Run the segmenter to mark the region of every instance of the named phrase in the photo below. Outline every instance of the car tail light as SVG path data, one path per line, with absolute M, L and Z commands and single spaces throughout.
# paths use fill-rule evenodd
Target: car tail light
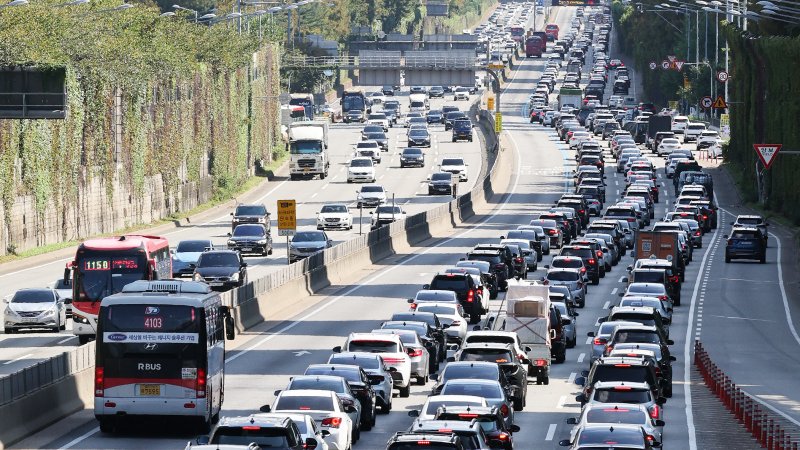
M 666 300 L 669 298 L 665 295 L 662 295 L 658 296 L 659 300 Z
M 635 222 L 636 220 L 636 218 L 634 217 L 628 217 L 627 220 L 629 222 Z
M 261 427 L 259 426 L 249 425 L 247 426 L 243 426 L 242 428 L 243 430 L 252 431 L 256 431 L 261 430 Z
M 322 427 L 338 428 L 340 427 L 342 420 L 341 418 L 337 417 L 329 417 L 322 420 Z
M 613 365 L 616 367 L 627 368 L 632 366 L 629 364 L 617 364 Z
M 695 236 L 700 236 L 701 234 L 701 233 L 699 230 L 695 232 Z
M 503 404 L 500 410 L 503 416 L 504 417 L 508 417 L 509 411 L 509 409 L 507 405 L 505 404 Z
M 545 285 L 549 285 L 549 280 L 546 279 L 542 281 L 542 284 Z
M 588 262 L 591 266 L 592 265 L 596 264 L 596 260 L 594 258 L 590 258 L 589 260 L 588 258 Z
M 520 263 L 524 262 L 522 261 L 524 260 L 520 257 L 516 257 L 515 260 L 515 262 Z
M 501 269 L 505 268 L 505 265 L 501 263 L 497 263 L 499 264 L 495 264 L 494 267 L 496 269 Z
M 646 438 L 650 443 L 654 442 L 654 437 L 651 435 L 647 435 Z
M 386 365 L 400 364 L 406 361 L 405 360 L 404 358 L 384 357 L 383 360 L 388 364 Z
M 535 365 L 538 367 L 542 367 L 546 366 L 547 362 L 547 360 L 543 359 L 536 359 L 535 361 Z
M 599 250 L 597 252 L 596 250 L 596 255 L 598 258 L 602 258 L 603 256 L 603 252 Z
M 451 327 L 454 326 L 459 325 L 461 324 L 459 320 L 453 320 L 450 325 Z
M 411 309 L 415 309 L 417 308 L 417 304 L 415 303 L 411 303 L 410 306 Z
M 207 384 L 206 375 L 206 370 L 202 368 L 198 368 L 196 378 L 196 394 L 197 398 L 206 398 L 206 382 Z
M 580 215 L 581 214 L 584 214 L 585 212 L 586 211 L 582 209 L 578 211 Z
M 411 357 L 421 357 L 423 353 L 422 349 L 418 348 L 413 348 L 415 349 L 409 349 L 408 351 L 408 355 Z
M 614 389 L 616 391 L 631 391 L 632 389 L 631 387 L 627 386 L 615 386 Z
M 613 350 L 613 345 L 609 344 L 607 344 L 604 351 L 604 355 L 608 356 L 607 355 Z
M 498 435 L 498 440 L 503 441 L 508 441 L 510 436 L 509 435 L 508 433 L 502 432 Z
M 519 361 L 524 361 L 524 360 L 526 357 L 526 355 L 522 354 L 518 354 L 517 357 Z
M 104 397 L 104 367 L 95 367 L 95 397 Z
M 468 413 L 461 413 L 457 415 L 461 418 L 469 418 L 467 419 L 477 418 L 478 416 L 478 414 Z
M 607 339 L 595 337 L 593 343 L 593 345 L 603 345 L 607 343 Z
M 670 281 L 674 283 L 678 283 L 680 280 L 679 276 L 671 276 L 670 279 Z
M 708 218 L 708 216 L 707 215 L 703 215 L 702 218 L 703 220 L 707 220 Z
M 421 441 L 417 441 L 417 445 L 425 446 L 430 445 L 431 442 L 428 440 L 419 440 Z
M 662 372 L 660 367 L 656 366 L 655 368 L 655 372 L 657 376 L 661 376 L 661 374 Z
M 551 230 L 548 230 L 548 234 L 552 235 L 556 235 L 558 234 L 557 230 L 553 229 L 549 229 Z
M 653 405 L 650 410 L 649 413 L 650 417 L 654 419 L 657 419 L 659 416 L 660 411 L 660 407 L 657 405 Z
M 466 301 L 470 303 L 474 301 L 474 290 L 470 289 L 467 294 L 467 299 Z

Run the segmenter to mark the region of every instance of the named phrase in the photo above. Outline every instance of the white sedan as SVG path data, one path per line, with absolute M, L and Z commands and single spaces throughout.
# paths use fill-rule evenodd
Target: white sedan
M 342 203 L 324 205 L 317 214 L 317 230 L 336 229 L 343 229 L 350 230 L 353 226 L 353 218 L 346 204 Z M 367 159 L 371 163 L 371 160 Z
M 681 148 L 680 141 L 676 138 L 664 138 L 660 142 L 656 151 L 657 155 L 661 156 L 669 154 L 676 150 Z
M 350 409 L 356 409 L 351 405 L 345 406 L 334 391 L 314 390 L 300 390 L 281 391 L 272 406 L 266 405 L 260 409 L 264 412 L 310 415 L 320 430 L 327 430 L 330 434 L 324 438 L 331 448 L 338 450 L 350 450 L 354 442 L 358 440 L 360 432 L 356 430 L 348 414 Z
M 462 305 L 458 304 L 433 302 L 426 302 L 417 306 L 416 311 L 421 312 L 430 312 L 436 314 L 442 323 L 449 325 L 445 330 L 446 335 L 450 338 L 457 338 L 458 342 L 462 342 L 467 332 L 467 324 L 468 320 L 465 316 Z
M 481 397 L 466 395 L 434 395 L 428 397 L 421 410 L 411 410 L 408 414 L 412 417 L 417 417 L 421 420 L 434 420 L 437 411 L 440 407 L 461 406 L 488 406 L 486 400 Z

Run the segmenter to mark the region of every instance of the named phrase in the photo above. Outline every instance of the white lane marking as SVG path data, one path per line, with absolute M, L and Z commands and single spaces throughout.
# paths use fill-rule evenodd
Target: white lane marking
M 313 198 L 317 196 L 318 194 L 318 192 L 314 192 L 311 196 L 311 198 Z
M 609 309 L 610 303 L 610 301 L 606 301 L 604 304 L 602 309 Z M 613 291 L 612 294 L 614 294 Z
M 710 317 L 714 317 L 727 319 L 744 320 L 752 321 L 771 322 L 775 322 L 772 320 L 760 319 L 745 317 L 730 316 L 714 315 L 709 315 Z M 703 309 L 700 307 L 698 307 L 698 310 Z M 700 321 L 699 317 L 697 321 Z
M 33 356 L 33 354 L 27 354 L 6 362 L 5 361 L 4 365 L 8 365 L 13 363 L 27 358 Z
M 562 395 L 559 399 L 557 406 L 558 409 L 560 409 L 564 408 L 564 404 L 565 404 L 567 400 L 567 396 L 566 395 Z
M 611 295 L 616 295 L 618 292 L 618 288 L 614 288 L 613 290 L 612 288 Z
M 777 235 L 770 233 L 771 236 L 775 239 L 777 246 L 777 255 L 776 262 L 778 270 L 778 276 L 780 289 L 784 307 L 785 315 L 790 330 L 796 342 L 800 345 L 800 338 L 793 322 L 784 283 L 783 275 L 783 271 L 781 263 L 781 254 L 782 250 L 781 241 Z M 795 420 L 794 423 L 798 423 Z
M 550 441 L 553 440 L 557 426 L 557 424 L 550 424 L 545 438 L 546 441 Z
M 299 319 L 294 319 L 291 323 L 272 334 L 268 335 L 254 344 L 226 358 L 225 362 L 228 363 L 252 351 L 295 327 L 321 312 L 342 299 L 348 297 L 354 292 L 362 288 L 370 285 L 375 281 L 383 277 L 397 268 L 407 264 L 428 253 L 453 241 L 471 233 L 479 228 L 475 226 L 453 237 L 447 239 L 434 245 L 419 253 L 415 253 L 406 259 L 378 273 L 361 284 L 345 291 L 345 293 L 335 297 L 326 303 L 317 307 Z M 502 212 L 508 204 L 512 196 L 508 194 L 495 212 L 476 224 L 481 225 L 490 221 Z M 509 194 L 516 193 L 519 185 L 519 171 L 516 171 L 513 185 Z M 519 167 L 520 163 L 518 151 L 517 150 L 515 167 Z M 514 143 L 514 147 L 519 149 L 510 133 L 509 135 Z
M 685 398 L 685 408 L 689 445 L 689 450 L 697 450 L 696 434 L 692 406 L 691 383 L 687 382 L 690 380 L 691 356 L 694 345 L 692 335 L 695 331 L 694 324 L 698 299 L 698 293 L 707 262 L 710 256 L 714 252 L 716 248 L 714 244 L 717 239 L 721 227 L 715 230 L 703 256 L 698 273 L 699 275 L 695 283 L 690 304 L 687 327 L 685 337 L 683 365 L 684 386 Z
M 587 337 L 586 343 L 587 345 L 591 345 L 593 342 L 593 337 L 589 336 L 591 337 Z
M 581 353 L 578 358 L 577 361 L 579 363 L 583 363 L 584 360 L 586 355 L 585 353 Z
M 573 384 L 577 375 L 577 373 L 575 372 L 571 372 L 569 376 L 567 382 L 569 384 Z
M 624 282 L 624 278 L 626 277 L 623 276 L 619 278 L 618 282 L 620 283 Z
M 62 344 L 73 339 L 77 337 L 78 336 L 72 335 L 74 336 L 70 336 L 57 342 L 57 344 Z
M 69 442 L 58 450 L 63 450 L 71 448 L 75 445 L 79 443 L 93 435 L 99 432 L 99 426 L 82 435 Z

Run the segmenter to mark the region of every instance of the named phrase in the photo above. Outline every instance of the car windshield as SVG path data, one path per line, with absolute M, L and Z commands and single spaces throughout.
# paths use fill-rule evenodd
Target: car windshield
M 503 398 L 504 396 L 502 389 L 499 384 L 489 384 L 469 382 L 470 383 L 459 383 L 447 382 L 442 390 L 442 395 L 467 395 L 485 398 Z
M 428 301 L 453 301 L 456 300 L 455 293 L 451 292 L 444 292 L 424 291 L 420 291 L 415 295 L 415 300 Z
M 731 239 L 755 239 L 757 236 L 757 232 L 753 231 L 746 231 L 738 230 L 736 231 L 731 233 Z
M 368 125 L 363 128 L 362 132 L 365 136 L 366 135 L 373 133 L 382 132 L 383 128 L 381 126 L 377 125 Z
M 20 290 L 15 293 L 10 303 L 52 303 L 55 298 L 52 292 L 48 290 Z
M 422 151 L 419 149 L 413 148 L 415 149 L 406 148 L 408 149 L 404 149 L 403 154 L 405 156 L 409 156 L 413 155 L 414 156 L 418 156 L 422 154 Z
M 313 242 L 326 241 L 325 236 L 323 232 L 308 231 L 306 232 L 299 232 L 292 238 L 292 242 Z
M 203 253 L 198 260 L 197 267 L 201 268 L 206 267 L 226 267 L 239 266 L 239 258 L 235 253 L 229 252 L 225 252 L 223 253 Z
M 443 158 L 441 165 L 444 166 L 455 166 L 464 165 L 464 163 L 462 159 L 458 158 L 445 158 L 444 160 Z
M 361 188 L 361 192 L 363 192 L 378 193 L 383 192 L 383 188 L 380 186 L 364 186 Z
M 660 338 L 657 333 L 653 331 L 637 330 L 621 330 L 615 333 L 614 340 L 615 343 L 661 343 Z M 623 380 L 627 382 L 631 380 Z
M 381 214 L 402 214 L 402 211 L 400 207 L 394 206 L 380 206 L 376 208 L 375 213 L 376 215 Z
M 261 448 L 289 448 L 290 444 L 287 439 L 288 430 L 281 427 L 271 427 L 249 426 L 245 427 L 225 426 L 221 426 L 216 429 L 209 443 L 217 445 L 232 445 L 245 447 L 251 444 L 255 444 Z
M 428 132 L 423 128 L 414 128 L 409 131 L 409 135 L 412 136 L 419 137 L 423 137 L 428 135 Z
M 461 354 L 461 361 L 486 361 L 500 363 L 508 363 L 514 361 L 509 350 L 489 348 L 471 348 L 469 349 L 464 349 Z
M 427 305 L 419 305 L 416 310 L 419 312 L 427 312 L 442 315 L 456 315 L 458 314 L 455 307 L 451 306 Z
M 762 223 L 762 220 L 759 218 L 750 218 L 740 217 L 736 219 L 739 224 L 748 225 L 758 225 Z
M 605 389 L 596 389 L 594 392 L 593 400 L 602 403 L 624 403 L 635 404 L 646 403 L 650 401 L 650 391 L 639 389 L 634 389 L 624 386 L 620 387 Z
M 357 144 L 357 148 L 360 149 L 374 149 L 378 146 L 377 142 L 373 141 L 362 141 Z
M 373 140 L 382 140 L 387 139 L 387 136 L 383 133 L 369 133 L 368 135 L 367 133 L 367 138 Z
M 207 247 L 211 247 L 211 243 L 207 241 L 182 241 L 177 244 L 176 252 L 181 253 L 192 253 L 203 252 Z
M 633 424 L 642 424 L 646 422 L 646 412 L 639 410 L 633 410 L 615 407 L 613 408 L 594 408 L 587 412 L 586 417 L 586 423 L 610 423 Z
M 632 293 L 640 294 L 661 295 L 665 295 L 666 293 L 665 287 L 663 285 L 651 284 L 631 284 L 625 294 L 634 294 Z
M 348 367 L 349 368 L 335 368 L 325 365 L 319 366 L 312 366 L 306 369 L 305 375 L 324 375 L 339 376 L 349 381 L 361 382 L 361 374 L 357 369 Z M 351 365 L 356 364 L 351 358 L 344 362 L 336 362 L 342 364 Z M 329 362 L 333 364 L 334 360 Z
M 643 313 L 632 313 L 615 313 L 613 316 L 613 320 L 625 321 L 632 322 L 640 323 L 644 325 L 651 326 L 655 326 L 655 321 L 651 313 L 650 315 Z
M 356 340 L 349 342 L 348 350 L 356 352 L 357 351 L 373 353 L 391 353 L 398 352 L 398 345 L 395 341 L 375 340 Z
M 550 281 L 578 281 L 580 276 L 577 272 L 567 271 L 554 271 L 547 273 L 546 278 Z
M 265 235 L 265 228 L 260 225 L 237 225 L 233 232 L 233 236 L 261 236 Z
M 431 181 L 450 181 L 452 178 L 452 174 L 448 173 L 436 173 L 431 176 Z
M 599 381 L 608 381 L 641 382 L 648 381 L 647 368 L 643 366 L 623 364 L 624 365 L 615 365 L 601 364 L 597 366 L 592 383 Z
M 290 390 L 311 389 L 332 391 L 338 393 L 345 393 L 346 391 L 342 382 L 337 380 L 314 378 L 302 378 L 298 379 L 296 378 L 291 381 L 288 389 Z
M 344 205 L 326 205 L 321 208 L 321 213 L 347 213 L 348 211 L 347 207 Z
M 332 398 L 327 396 L 280 396 L 277 401 L 273 409 L 274 411 L 291 410 L 308 410 L 331 411 L 335 410 Z
M 235 216 L 246 215 L 266 215 L 267 213 L 266 208 L 262 206 L 258 205 L 247 206 L 241 205 L 236 207 Z
M 368 118 L 371 120 L 384 120 L 387 118 L 385 114 L 381 113 L 373 113 L 375 114 L 370 114 Z
M 448 290 L 452 291 L 463 290 L 467 288 L 466 277 L 461 276 L 457 277 L 443 276 L 445 277 L 436 277 L 432 282 L 429 289 L 444 290 Z
M 358 357 L 333 355 L 330 359 L 328 363 L 335 364 L 341 364 L 356 365 L 362 368 L 367 369 L 379 369 L 380 365 L 379 360 L 375 358 Z
M 355 160 L 351 160 L 350 167 L 371 167 L 373 166 L 372 161 L 371 159 L 353 159 Z
M 664 272 L 652 272 L 654 271 L 639 272 L 637 271 L 633 273 L 633 282 L 664 283 Z

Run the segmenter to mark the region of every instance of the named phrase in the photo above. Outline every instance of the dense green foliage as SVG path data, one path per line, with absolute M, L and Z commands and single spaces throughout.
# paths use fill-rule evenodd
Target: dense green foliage
M 40 215 L 52 207 L 60 211 L 76 206 L 82 187 L 94 177 L 102 178 L 110 195 L 115 184 L 122 183 L 139 196 L 149 176 L 160 175 L 166 193 L 176 195 L 183 181 L 194 181 L 209 171 L 214 177 L 216 195 L 222 195 L 244 183 L 257 160 L 270 160 L 279 136 L 277 47 L 266 46 L 259 50 L 258 40 L 240 36 L 222 26 L 201 26 L 181 19 L 159 17 L 159 9 L 140 5 L 125 11 L 108 11 L 116 5 L 109 0 L 99 0 L 87 5 L 59 7 L 43 2 L 0 10 L 0 66 L 66 67 L 68 108 L 66 120 L 0 120 L 0 196 L 7 218 L 17 195 L 33 194 Z
M 800 37 L 755 37 L 743 33 L 734 26 L 725 26 L 725 34 L 731 47 L 732 63 L 730 94 L 731 102 L 731 140 L 725 158 L 740 175 L 742 193 L 749 202 L 758 200 L 755 169 L 757 156 L 752 146 L 756 143 L 781 143 L 784 150 L 800 150 L 800 128 L 797 123 L 800 116 L 800 104 L 797 100 L 800 95 L 800 79 L 796 76 L 800 68 Z M 790 218 L 796 223 L 800 223 L 800 211 L 797 207 L 798 194 L 800 190 L 800 159 L 797 155 L 779 154 L 768 171 L 765 186 L 765 206 Z

